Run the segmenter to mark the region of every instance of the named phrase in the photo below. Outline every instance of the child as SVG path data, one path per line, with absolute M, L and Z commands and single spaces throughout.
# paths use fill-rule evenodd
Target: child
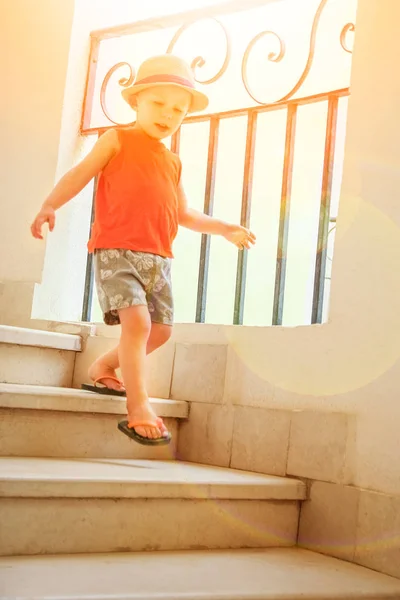
M 95 384 L 85 388 L 101 392 L 127 396 L 128 420 L 120 423 L 119 428 L 137 442 L 152 445 L 169 443 L 171 437 L 164 424 L 151 408 L 145 385 L 145 356 L 167 342 L 171 335 L 173 320 L 173 306 L 170 274 L 173 242 L 179 225 L 201 233 L 221 235 L 241 249 L 255 243 L 255 236 L 246 228 L 226 223 L 189 208 L 181 181 L 181 163 L 179 157 L 168 150 L 161 140 L 175 134 L 187 113 L 205 109 L 209 103 L 207 97 L 195 89 L 192 71 L 184 61 L 172 55 L 163 55 L 148 59 L 140 66 L 135 84 L 121 93 L 137 114 L 137 120 L 133 127 L 118 130 L 111 129 L 101 136 L 88 156 L 62 178 L 47 198 L 31 227 L 32 236 L 42 240 L 42 226 L 47 222 L 51 232 L 55 224 L 55 211 L 78 194 L 95 176 L 99 175 L 95 207 L 95 217 L 88 248 L 94 255 L 94 268 L 98 295 L 106 325 L 121 324 L 121 337 L 118 347 L 102 356 L 89 368 L 89 376 Z M 121 368 L 124 384 L 115 377 L 117 367 Z

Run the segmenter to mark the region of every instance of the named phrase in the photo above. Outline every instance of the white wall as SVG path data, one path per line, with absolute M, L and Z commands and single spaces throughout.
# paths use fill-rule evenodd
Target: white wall
M 35 2 L 23 0 L 3 0 L 0 4 L 1 83 L 0 106 L 0 199 L 2 210 L 0 222 L 0 246 L 2 258 L 0 262 L 0 281 L 39 281 L 42 272 L 45 243 L 39 243 L 30 236 L 29 227 L 32 218 L 54 182 L 57 161 L 64 90 L 74 6 L 73 0 L 42 0 Z
M 56 213 L 56 227 L 48 239 L 42 278 L 35 290 L 32 309 L 32 317 L 39 319 L 51 319 L 61 321 L 81 321 L 87 253 L 86 245 L 89 234 L 93 187 L 92 181 L 80 194 Z M 56 181 L 89 151 L 95 141 L 95 137 L 85 138 L 80 136 L 81 117 L 88 64 L 90 41 L 90 32 L 89 15 L 96 12 L 93 8 L 93 3 L 77 1 L 74 15 L 65 88 L 63 113 L 60 125 L 60 143 L 56 176 Z

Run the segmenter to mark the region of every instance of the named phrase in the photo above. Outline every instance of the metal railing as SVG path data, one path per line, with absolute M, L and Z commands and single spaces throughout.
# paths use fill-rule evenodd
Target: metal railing
M 300 77 L 288 93 L 274 102 L 263 103 L 251 88 L 247 72 L 249 58 L 255 46 L 261 38 L 272 37 L 279 45 L 279 52 L 271 52 L 267 60 L 277 63 L 285 57 L 286 46 L 282 38 L 272 31 L 262 31 L 255 36 L 246 47 L 242 61 L 242 82 L 254 106 L 191 116 L 185 119 L 184 124 L 209 122 L 207 166 L 204 199 L 204 213 L 213 215 L 220 124 L 223 119 L 241 117 L 247 117 L 247 129 L 243 177 L 241 209 L 241 224 L 246 227 L 250 226 L 252 203 L 252 189 L 258 118 L 261 113 L 286 110 L 285 146 L 281 189 L 279 226 L 277 250 L 272 325 L 282 325 L 284 309 L 293 172 L 298 111 L 301 106 L 327 102 L 327 111 L 317 246 L 316 251 L 311 323 L 322 323 L 323 315 L 327 260 L 327 248 L 330 222 L 335 221 L 331 214 L 332 185 L 335 157 L 339 99 L 349 95 L 349 87 L 300 97 L 296 96 L 309 75 L 314 59 L 318 26 L 324 10 L 330 0 L 321 0 L 313 19 L 307 61 Z M 95 126 L 90 122 L 96 78 L 97 63 L 101 41 L 116 36 L 131 35 L 136 32 L 150 31 L 161 23 L 167 26 L 180 25 L 166 51 L 171 52 L 182 34 L 200 18 L 215 18 L 215 14 L 228 14 L 233 10 L 244 10 L 267 3 L 256 0 L 245 3 L 236 1 L 222 7 L 210 8 L 205 11 L 170 16 L 164 19 L 154 20 L 93 32 L 81 129 L 83 134 L 100 134 L 110 127 L 127 127 L 132 123 L 119 123 L 111 117 L 111 112 L 106 105 L 106 90 L 114 73 L 121 68 L 129 68 L 129 76 L 119 80 L 119 86 L 126 87 L 133 83 L 135 76 L 134 68 L 127 62 L 118 62 L 109 69 L 102 82 L 100 96 L 101 109 L 108 123 Z M 210 260 L 210 236 L 203 235 L 201 240 L 196 311 L 196 322 L 205 322 L 207 301 L 208 276 Z M 243 324 L 248 255 L 246 250 L 238 253 L 237 262 L 233 324 Z M 92 261 L 89 255 L 87 264 L 82 320 L 90 320 L 93 288 Z M 224 76 L 231 58 L 231 41 L 224 24 L 218 20 L 226 39 L 226 54 L 222 66 L 216 75 L 201 83 L 208 86 Z M 341 30 L 339 38 L 342 49 L 349 54 L 348 35 L 356 28 L 350 21 Z M 171 150 L 179 154 L 180 148 L 180 132 L 176 132 L 171 143 Z M 202 57 L 196 57 L 192 63 L 194 70 L 201 68 L 205 62 Z

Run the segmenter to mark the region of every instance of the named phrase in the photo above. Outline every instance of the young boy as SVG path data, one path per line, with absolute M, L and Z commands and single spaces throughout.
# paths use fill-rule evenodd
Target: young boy
M 55 224 L 55 211 L 77 195 L 95 176 L 99 175 L 95 209 L 95 218 L 88 247 L 93 254 L 97 290 L 106 325 L 121 324 L 121 337 L 118 347 L 102 356 L 89 368 L 89 376 L 95 384 L 88 389 L 127 396 L 128 420 L 118 424 L 121 430 L 139 443 L 154 445 L 169 443 L 171 437 L 164 424 L 151 408 L 145 385 L 145 356 L 167 342 L 171 335 L 173 320 L 173 306 L 170 274 L 173 242 L 179 225 L 201 233 L 221 235 L 241 249 L 255 243 L 255 236 L 246 228 L 226 223 L 189 208 L 181 181 L 181 163 L 179 157 L 168 150 L 161 141 L 177 132 L 187 113 L 205 109 L 209 103 L 207 97 L 195 89 L 192 71 L 184 61 L 172 55 L 163 55 L 148 59 L 140 66 L 135 84 L 121 93 L 138 115 L 133 127 L 117 130 L 111 129 L 101 136 L 88 156 L 61 179 L 47 198 L 31 227 L 32 236 L 42 240 L 42 226 L 47 222 L 51 232 Z M 115 377 L 117 367 L 121 368 L 124 384 Z

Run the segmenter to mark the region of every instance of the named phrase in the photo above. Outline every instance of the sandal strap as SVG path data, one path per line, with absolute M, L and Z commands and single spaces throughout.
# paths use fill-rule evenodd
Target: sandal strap
M 163 423 L 162 419 L 157 419 L 157 421 L 156 422 L 152 421 L 141 421 L 129 422 L 127 427 L 136 429 L 138 427 L 147 427 L 158 428 L 162 427 Z
M 114 381 L 119 384 L 123 386 L 123 382 L 117 378 L 112 376 L 104 375 L 103 375 L 94 380 L 94 385 L 96 386 L 97 383 L 101 383 L 102 380 L 108 379 Z

